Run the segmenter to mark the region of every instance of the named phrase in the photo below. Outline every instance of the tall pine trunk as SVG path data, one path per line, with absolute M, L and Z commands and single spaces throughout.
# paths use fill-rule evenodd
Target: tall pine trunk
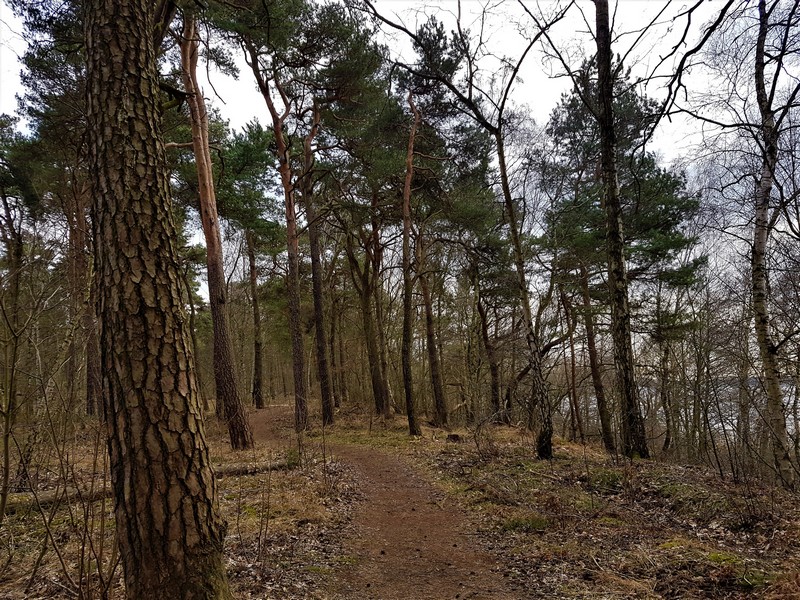
M 199 49 L 199 40 L 195 21 L 191 13 L 186 13 L 180 47 L 181 55 L 182 79 L 186 92 L 190 115 L 193 148 L 198 179 L 200 216 L 206 242 L 207 278 L 213 330 L 213 362 L 217 403 L 222 403 L 224 419 L 227 425 L 231 447 L 236 450 L 247 449 L 253 447 L 253 438 L 246 411 L 239 392 L 233 357 L 233 346 L 227 314 L 227 294 L 219 223 L 208 134 L 208 117 L 202 93 L 198 86 L 196 73 Z
M 381 279 L 383 252 L 383 246 L 380 240 L 380 224 L 377 218 L 377 195 L 373 195 L 372 239 L 373 249 L 371 264 L 372 270 L 372 299 L 374 306 L 375 331 L 377 336 L 377 344 L 379 361 L 378 365 L 384 399 L 382 413 L 385 418 L 390 418 L 392 414 L 392 396 L 388 378 L 388 366 L 386 336 L 386 330 L 384 322 L 384 315 L 383 290 Z
M 402 217 L 403 222 L 402 237 L 403 314 L 401 355 L 403 384 L 406 410 L 410 435 L 421 436 L 421 430 L 417 420 L 413 389 L 412 364 L 413 324 L 413 285 L 411 253 L 410 243 L 412 222 L 411 211 L 411 189 L 414 172 L 413 164 L 415 136 L 421 120 L 421 116 L 413 101 L 413 95 L 409 91 L 408 102 L 414 116 L 408 140 L 406 159 L 406 169 L 403 192 Z
M 622 450 L 626 456 L 648 458 L 649 454 L 635 376 L 631 329 L 622 209 L 617 171 L 616 150 L 616 135 L 613 112 L 613 84 L 611 40 L 608 0 L 595 0 L 596 12 L 596 33 L 598 80 L 598 121 L 601 144 L 601 164 L 603 187 L 603 201 L 606 217 L 606 226 L 609 285 L 611 300 L 611 324 L 621 415 Z
M 261 70 L 258 54 L 254 46 L 248 43 L 247 48 L 251 68 L 270 114 L 275 141 L 276 156 L 278 160 L 278 169 L 284 196 L 287 242 L 287 289 L 289 316 L 289 324 L 292 352 L 292 368 L 294 387 L 295 421 L 295 430 L 299 432 L 308 429 L 307 391 L 306 387 L 304 346 L 300 315 L 299 246 L 299 235 L 297 227 L 295 187 L 291 163 L 291 148 L 284 129 L 284 124 L 290 112 L 290 104 L 283 88 L 277 78 L 277 73 L 273 72 L 270 78 L 265 77 Z M 273 88 L 278 91 L 286 106 L 280 112 L 272 97 Z
M 332 425 L 334 421 L 334 402 L 328 356 L 322 287 L 323 281 L 319 235 L 319 226 L 313 194 L 313 176 L 314 158 L 312 144 L 319 130 L 320 122 L 319 109 L 315 101 L 313 112 L 313 121 L 311 129 L 304 141 L 304 171 L 300 182 L 301 194 L 305 206 L 308 223 L 309 245 L 311 262 L 313 308 L 314 314 L 316 362 L 320 387 L 323 425 Z
M 337 337 L 338 357 L 338 361 L 339 399 L 340 403 L 347 402 L 348 398 L 348 394 L 347 381 L 345 369 L 345 358 L 344 333 L 342 330 L 342 315 L 336 311 L 334 306 L 334 314 L 332 318 L 332 336 L 335 329 L 338 333 Z M 333 326 L 338 322 L 338 327 Z
M 193 370 L 194 362 L 182 304 L 183 297 L 164 148 L 160 133 L 160 99 L 153 35 L 153 3 L 143 0 L 89 0 L 84 3 L 87 79 L 89 169 L 93 188 L 93 226 L 98 297 L 103 390 L 118 543 L 128 598 L 231 599 L 223 564 L 224 523 L 220 515 Z

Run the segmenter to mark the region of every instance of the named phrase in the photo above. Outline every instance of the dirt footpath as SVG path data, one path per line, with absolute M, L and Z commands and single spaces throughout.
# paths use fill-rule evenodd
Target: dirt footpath
M 376 449 L 353 446 L 335 448 L 335 458 L 353 466 L 358 473 L 365 500 L 354 516 L 352 533 L 344 542 L 345 555 L 352 558 L 353 564 L 335 575 L 330 592 L 332 598 L 339 600 L 429 600 L 462 599 L 510 600 L 521 597 L 506 590 L 504 579 L 492 557 L 478 548 L 474 535 L 469 534 L 467 519 L 457 506 L 450 505 L 432 484 L 401 459 Z

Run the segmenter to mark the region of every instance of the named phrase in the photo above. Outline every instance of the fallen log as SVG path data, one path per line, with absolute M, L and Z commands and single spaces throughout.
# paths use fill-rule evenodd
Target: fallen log
M 37 500 L 40 507 L 44 508 L 55 503 L 66 503 L 77 501 L 84 503 L 112 497 L 112 489 L 110 485 L 105 488 L 98 488 L 93 490 L 70 487 L 63 489 L 42 491 L 35 494 L 31 492 L 9 493 L 6 508 L 6 514 L 13 514 L 29 507 L 36 508 Z M 285 460 L 260 463 L 234 463 L 218 465 L 213 468 L 217 479 L 233 476 L 242 476 L 259 474 L 275 470 L 279 471 L 294 468 Z
M 290 470 L 295 465 L 290 465 L 288 461 L 284 460 L 280 460 L 267 463 L 243 463 L 219 465 L 214 468 L 215 474 L 218 478 L 223 478 L 227 476 L 232 476 L 253 475 L 275 470 Z

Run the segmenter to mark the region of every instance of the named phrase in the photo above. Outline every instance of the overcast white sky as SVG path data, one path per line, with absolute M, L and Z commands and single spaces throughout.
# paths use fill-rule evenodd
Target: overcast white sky
M 639 74 L 652 68 L 664 52 L 677 41 L 684 24 L 683 19 L 673 23 L 672 18 L 687 8 L 689 1 L 633 0 L 620 0 L 615 7 L 615 51 L 622 54 L 626 53 L 642 29 L 668 4 L 659 25 L 637 42 L 626 62 Z M 523 65 L 513 98 L 515 104 L 527 106 L 533 119 L 544 124 L 562 92 L 569 89 L 570 83 L 565 77 L 555 77 L 563 71 L 557 63 L 546 58 L 539 45 Z M 15 113 L 17 106 L 15 95 L 20 92 L 18 55 L 24 51 L 25 44 L 19 22 L 4 2 L 0 0 L 0 113 Z M 214 87 L 222 99 L 216 98 L 210 86 L 205 86 L 205 93 L 230 121 L 235 129 L 255 118 L 265 121 L 265 106 L 250 77 L 243 71 L 239 82 L 218 74 L 213 77 Z M 497 0 L 490 3 L 495 16 L 488 20 L 485 30 L 492 52 L 513 57 L 518 56 L 525 44 L 525 37 L 533 28 L 516 0 Z M 574 64 L 580 63 L 579 56 L 593 53 L 594 43 L 590 33 L 595 15 L 592 1 L 584 0 L 573 7 L 566 18 L 553 29 L 552 34 L 560 48 L 574 57 Z M 394 0 L 377 0 L 377 7 L 385 14 L 399 16 L 411 30 L 429 14 L 436 12 L 447 25 L 459 8 L 457 0 L 426 1 Z M 667 128 L 655 139 L 655 147 L 665 155 L 675 157 L 686 144 L 684 138 L 691 127 L 677 122 Z M 720 0 L 709 0 L 693 21 L 695 26 L 687 41 L 697 40 L 702 23 L 721 6 Z M 468 25 L 487 3 L 479 0 L 464 0 L 461 5 L 463 22 Z M 387 40 L 392 51 L 401 51 L 409 46 L 402 36 L 395 35 Z M 540 9 L 546 12 L 556 4 L 545 0 L 539 3 Z M 659 95 L 658 85 L 653 85 L 646 91 L 651 95 Z M 539 10 L 535 2 L 524 0 L 533 13 Z M 471 29 L 476 32 L 478 24 L 473 22 Z
M 15 113 L 17 106 L 14 95 L 20 91 L 19 76 L 20 67 L 17 61 L 18 53 L 24 49 L 25 45 L 21 34 L 21 25 L 4 2 L 0 1 L 0 113 Z

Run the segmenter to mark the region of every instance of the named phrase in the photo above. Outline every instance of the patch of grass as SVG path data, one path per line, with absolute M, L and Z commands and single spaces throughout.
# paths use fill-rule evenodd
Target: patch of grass
M 726 552 L 716 551 L 718 552 L 710 552 L 707 556 L 708 560 L 714 564 L 719 565 L 724 565 L 735 566 L 741 564 L 742 560 L 739 556 Z
M 405 430 L 385 429 L 380 429 L 376 428 L 371 431 L 340 429 L 327 432 L 327 439 L 329 444 L 348 444 L 366 446 L 377 448 L 404 448 L 414 441 Z
M 670 501 L 672 510 L 678 515 L 690 515 L 698 520 L 707 522 L 726 512 L 729 508 L 729 504 L 725 498 L 699 486 L 677 482 L 669 482 L 658 486 L 657 490 L 660 496 Z
M 673 538 L 659 545 L 659 549 L 666 552 L 661 562 L 663 571 L 661 577 L 666 583 L 668 572 L 672 578 L 680 578 L 680 573 L 704 574 L 705 580 L 728 589 L 742 589 L 750 591 L 764 588 L 775 580 L 774 574 L 752 566 L 745 557 L 734 552 L 718 549 L 714 549 L 699 541 L 685 538 Z
M 623 475 L 618 470 L 606 468 L 599 468 L 589 473 L 587 485 L 590 490 L 600 493 L 613 494 L 622 491 Z
M 543 533 L 550 525 L 549 520 L 545 517 L 535 514 L 519 517 L 513 517 L 506 520 L 502 525 L 503 531 L 510 532 L 535 533 Z
M 608 504 L 606 500 L 601 497 L 595 497 L 590 493 L 578 488 L 574 488 L 570 490 L 570 505 L 578 512 L 582 513 L 600 511 L 604 509 Z
M 287 448 L 285 456 L 286 456 L 287 466 L 291 469 L 299 468 L 302 464 L 301 454 L 297 448 Z
M 322 575 L 330 575 L 335 571 L 330 567 L 321 566 L 313 565 L 308 565 L 302 568 L 308 573 Z
M 751 590 L 756 589 L 763 588 L 771 584 L 775 579 L 774 574 L 759 570 L 745 570 L 745 571 L 737 575 L 737 583 L 743 587 Z
M 599 524 L 612 527 L 621 527 L 625 525 L 625 522 L 621 519 L 609 516 L 601 516 L 595 521 Z
M 560 540 L 555 543 L 536 543 L 536 557 L 544 561 L 576 561 L 582 559 L 586 553 L 586 547 L 574 541 L 566 541 Z M 531 550 L 527 549 L 528 554 L 531 555 Z
M 663 550 L 681 549 L 687 547 L 688 543 L 687 540 L 680 538 L 675 538 L 661 544 L 658 547 Z
M 675 499 L 682 500 L 687 498 L 691 498 L 699 494 L 699 490 L 690 484 L 672 481 L 661 484 L 658 488 L 658 493 L 663 497 L 669 499 Z

